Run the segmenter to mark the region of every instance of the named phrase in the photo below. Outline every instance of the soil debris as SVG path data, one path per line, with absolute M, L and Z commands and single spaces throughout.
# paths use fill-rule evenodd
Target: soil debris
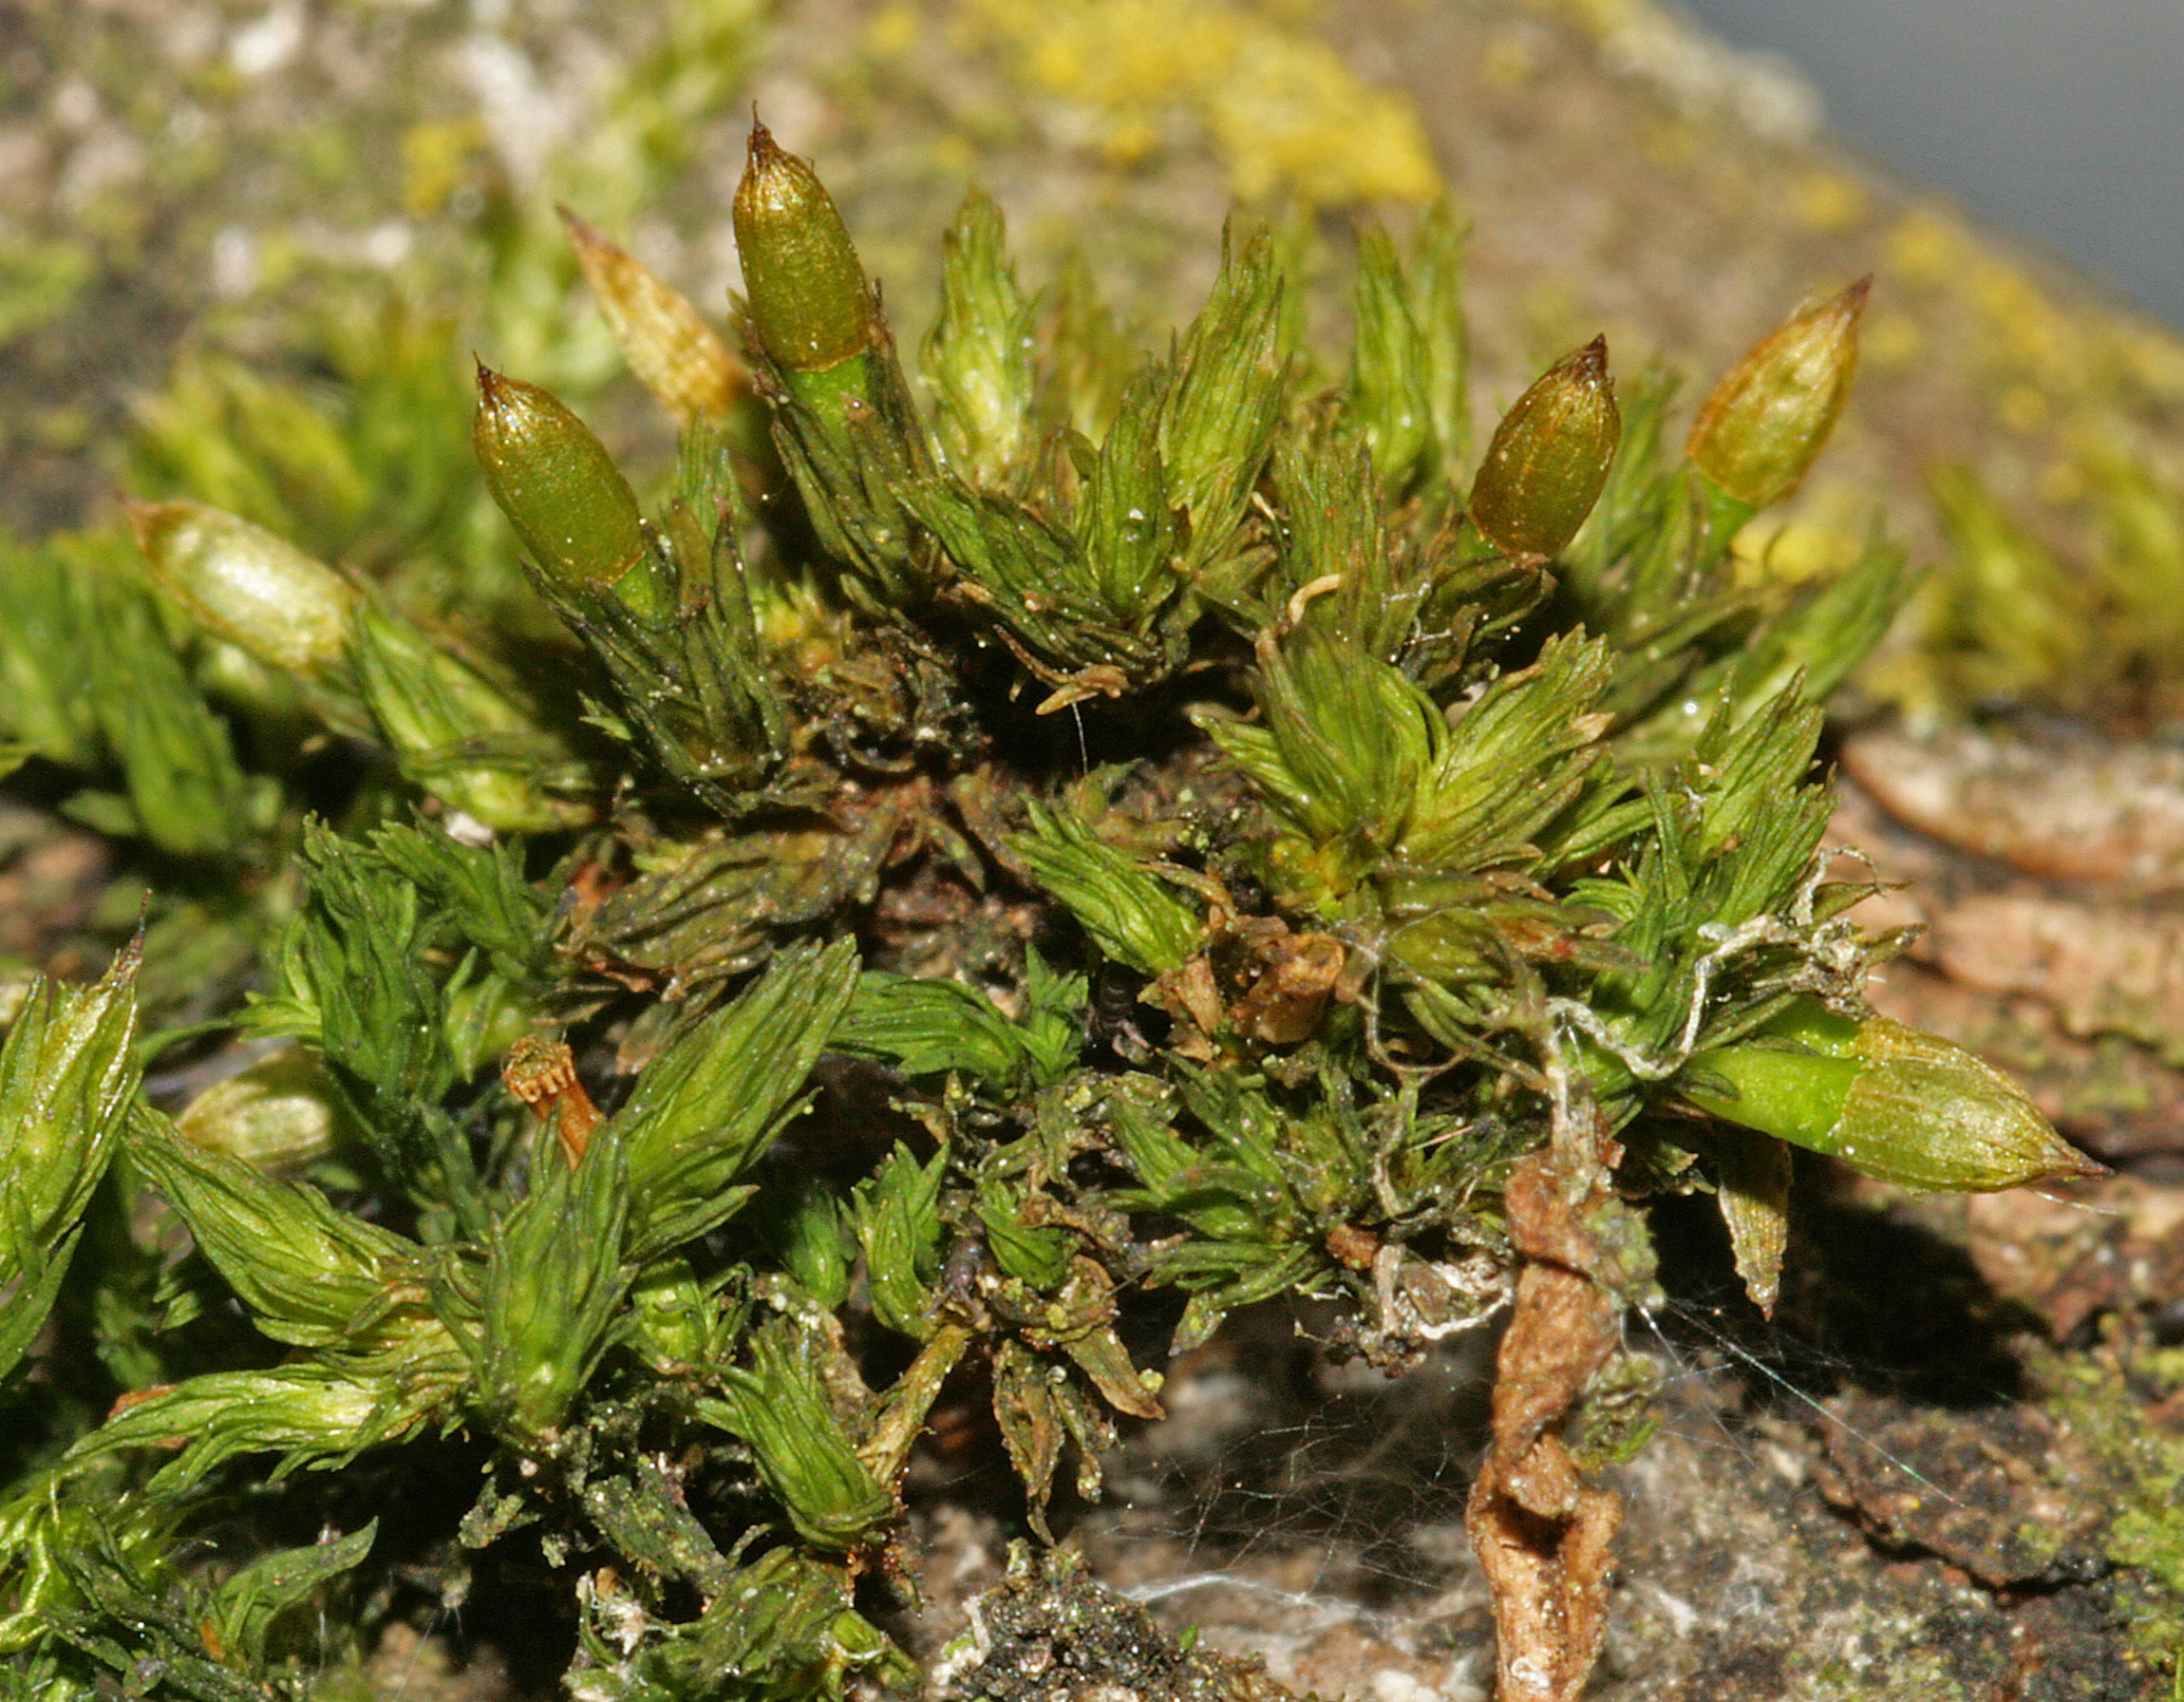
M 1832 842 L 1862 846 L 1867 861 L 1837 860 L 1839 877 L 1881 879 L 1889 889 L 1859 905 L 1856 919 L 1871 930 L 1905 930 L 1908 949 L 1869 987 L 1868 997 L 1881 1013 L 1965 1045 L 2020 1078 L 2039 1106 L 2064 1133 L 2110 1163 L 2184 1150 L 2184 917 L 2168 898 L 2137 897 L 2128 888 L 2059 886 L 2028 878 L 1918 832 L 1886 812 L 1879 788 L 1841 780 Z
M 1142 1608 L 1090 1578 L 1082 1556 L 1066 1549 L 1035 1555 L 1029 1544 L 1012 1544 L 1007 1577 L 968 1607 L 971 1630 L 944 1655 L 935 1674 L 937 1697 L 993 1702 L 1295 1702 L 1294 1694 L 1267 1675 L 1260 1662 L 1222 1655 L 1205 1647 L 1185 1647 L 1160 1630 Z
M 2184 917 L 2151 914 L 2121 904 L 2082 902 L 2027 893 L 1970 896 L 1935 915 L 1932 950 L 1946 974 L 1962 984 L 2005 997 L 2027 993 L 2053 1010 L 2065 1032 L 2079 1036 L 2117 1032 L 2156 1049 L 2168 1063 L 2184 1062 Z
M 2069 1459 L 2069 1438 L 2054 1419 L 2033 1406 L 1998 1407 L 1962 1413 L 1919 1407 L 1889 1395 L 1852 1394 L 1830 1408 L 1838 1420 L 1827 1432 L 1827 1464 L 1816 1478 L 1830 1502 L 1852 1512 L 1883 1544 L 1935 1554 L 1992 1588 L 2033 1586 L 2098 1576 L 2103 1561 L 2092 1539 L 2103 1522 L 2102 1507 L 2087 1496 L 2088 1477 L 2081 1460 Z

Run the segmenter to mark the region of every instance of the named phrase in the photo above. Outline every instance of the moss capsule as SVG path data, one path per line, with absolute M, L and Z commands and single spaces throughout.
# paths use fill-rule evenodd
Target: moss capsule
M 1743 1042 L 1696 1054 L 1680 1089 L 1687 1100 L 1726 1120 L 1839 1159 L 1863 1174 L 1911 1188 L 1953 1192 L 1991 1191 L 2052 1177 L 2099 1174 L 2101 1167 L 2065 1144 L 2017 1084 L 1963 1048 L 1878 1015 L 1855 1019 L 1830 1011 L 1814 999 L 1800 999 Z
M 341 659 L 357 592 L 334 571 L 262 527 L 213 506 L 179 501 L 128 505 L 128 515 L 142 553 L 157 578 L 206 627 L 264 664 L 294 675 L 314 679 Z
M 826 372 L 867 352 L 876 315 L 873 294 L 838 210 L 809 163 L 779 148 L 763 125 L 755 123 L 748 142 L 748 163 L 734 199 L 733 217 L 752 329 L 767 355 L 788 374 Z
M 725 343 L 686 297 L 577 216 L 563 207 L 561 218 L 595 299 L 632 372 L 684 427 L 702 415 L 726 415 L 749 389 L 748 375 Z
M 1685 448 L 1691 462 L 1715 486 L 1756 510 L 1782 501 L 1795 493 L 1826 443 L 1848 398 L 1855 371 L 1858 326 L 1873 281 L 1869 275 L 1820 304 L 1799 312 L 1751 350 L 1713 389 L 1696 421 Z
M 1474 525 L 1497 550 L 1514 558 L 1542 560 L 1557 555 L 1575 535 L 1598 500 L 1619 442 L 1621 422 L 1608 368 L 1605 337 L 1599 337 L 1556 363 L 1526 390 L 1498 425 L 1474 482 L 1468 510 Z
M 650 574 L 643 571 L 649 550 L 635 496 L 598 440 L 570 409 L 545 389 L 496 373 L 480 364 L 478 370 L 479 403 L 473 425 L 473 444 L 493 495 L 541 576 L 563 588 L 612 587 L 638 613 L 650 614 L 655 598 Z

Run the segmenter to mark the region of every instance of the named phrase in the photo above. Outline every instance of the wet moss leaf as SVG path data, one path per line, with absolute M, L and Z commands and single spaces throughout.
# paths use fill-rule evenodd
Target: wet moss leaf
M 1729 1138 L 1717 1146 L 1715 1161 L 1719 1205 L 1729 1235 L 1736 1268 L 1755 1306 L 1770 1318 L 1779 1293 L 1780 1275 L 1789 1229 L 1789 1195 L 1793 1169 L 1788 1147 L 1777 1141 L 1746 1138 Z

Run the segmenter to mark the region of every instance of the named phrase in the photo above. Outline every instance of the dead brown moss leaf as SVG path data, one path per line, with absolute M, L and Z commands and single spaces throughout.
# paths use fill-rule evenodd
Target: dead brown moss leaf
M 1607 1257 L 1585 1225 L 1580 1207 L 1604 1203 L 1596 1183 L 1572 1202 L 1559 1153 L 1551 1147 L 1518 1162 L 1506 1187 L 1505 1204 L 1511 1236 L 1527 1261 L 1518 1276 L 1514 1311 L 1500 1348 L 1492 1399 L 1492 1443 L 1466 1506 L 1465 1525 L 1493 1595 L 1497 1636 L 1497 1702 L 1576 1702 L 1598 1654 L 1605 1630 L 1611 1543 L 1622 1515 L 1616 1495 L 1588 1485 L 1555 1428 L 1617 1345 L 1616 1312 L 1596 1276 Z

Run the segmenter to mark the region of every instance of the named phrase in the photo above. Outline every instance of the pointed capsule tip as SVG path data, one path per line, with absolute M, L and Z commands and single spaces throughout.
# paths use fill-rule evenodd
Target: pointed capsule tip
M 1833 321 L 1846 331 L 1855 331 L 1866 308 L 1873 283 L 1873 274 L 1869 273 L 1833 295 L 1803 311 L 1791 323 L 1803 322 Z
M 1755 347 L 1719 382 L 1702 407 L 1685 444 L 1692 465 L 1717 487 L 1753 510 L 1769 507 L 1793 496 L 1829 438 L 1848 398 L 1856 365 L 1858 326 L 1873 281 L 1870 274 L 1833 295 L 1803 307 Z
M 1620 416 L 1608 369 L 1607 341 L 1602 334 L 1558 360 L 1527 389 L 1497 426 L 1473 484 L 1468 509 L 1472 522 L 1490 544 L 1512 559 L 1539 562 L 1557 555 L 1575 535 L 1598 499 L 1620 439 Z
M 122 499 L 124 515 L 141 552 L 157 573 L 161 557 L 161 541 L 187 516 L 188 510 L 184 505 L 174 502 L 151 502 L 125 496 Z
M 473 353 L 477 383 L 481 406 L 498 407 L 504 402 L 510 388 L 506 379 Z
M 557 203 L 555 208 L 563 227 L 565 236 L 595 294 L 603 293 L 608 286 L 603 282 L 615 268 L 631 266 L 631 255 L 598 228 L 565 205 Z
M 149 553 L 161 515 L 171 505 L 147 501 L 124 494 L 121 499 L 123 513 L 141 548 Z
M 148 896 L 141 902 L 139 918 L 135 931 L 110 962 L 104 980 L 110 985 L 125 985 L 134 979 L 141 966 L 148 923 Z
M 861 268 L 840 214 L 809 162 L 778 148 L 754 113 L 748 167 L 735 192 L 733 217 L 751 323 L 760 346 L 776 363 L 792 371 L 819 371 L 869 351 L 877 333 L 878 302 Z
M 1602 332 L 1587 343 L 1555 360 L 1535 383 L 1535 388 L 1575 385 L 1597 388 L 1609 379 L 1609 350 L 1606 336 Z
M 1559 361 L 1550 370 L 1594 386 L 1606 380 L 1609 368 L 1609 350 L 1605 334 L 1601 333 Z
M 570 240 L 580 252 L 593 249 L 614 247 L 599 230 L 564 203 L 556 202 L 555 209 Z
M 647 546 L 638 501 L 604 446 L 574 413 L 546 389 L 497 373 L 479 361 L 479 403 L 472 426 L 472 444 L 489 489 L 540 576 L 558 585 L 614 586 L 644 558 Z
M 756 170 L 774 165 L 784 157 L 784 152 L 775 142 L 770 131 L 759 117 L 754 104 L 752 118 L 752 125 L 747 142 L 747 152 L 750 170 Z

